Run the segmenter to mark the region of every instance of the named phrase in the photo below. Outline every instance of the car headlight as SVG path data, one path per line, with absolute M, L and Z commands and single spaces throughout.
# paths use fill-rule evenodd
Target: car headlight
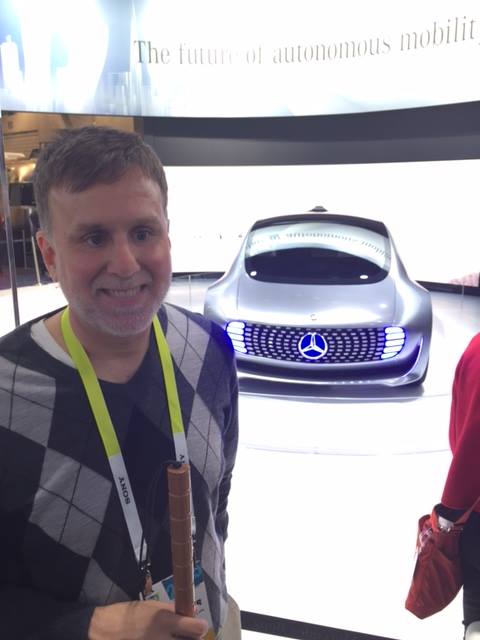
M 245 323 L 241 321 L 231 321 L 226 325 L 226 330 L 232 342 L 235 351 L 246 354 L 247 352 L 245 343 L 244 336 Z
M 388 359 L 398 355 L 405 345 L 406 335 L 405 331 L 402 327 L 390 326 L 385 328 L 385 343 L 381 357 L 381 359 Z

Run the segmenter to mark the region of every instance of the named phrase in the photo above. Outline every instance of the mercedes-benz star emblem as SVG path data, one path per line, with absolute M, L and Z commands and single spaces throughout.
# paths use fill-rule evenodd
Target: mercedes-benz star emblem
M 298 343 L 298 348 L 301 355 L 309 360 L 317 360 L 325 356 L 328 350 L 328 345 L 325 339 L 321 334 L 314 332 L 308 332 L 301 337 Z

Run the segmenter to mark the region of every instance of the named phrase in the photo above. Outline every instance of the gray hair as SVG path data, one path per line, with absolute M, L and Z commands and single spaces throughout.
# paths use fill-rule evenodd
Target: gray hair
M 86 126 L 81 128 L 60 130 L 54 139 L 41 148 L 33 177 L 34 194 L 41 228 L 50 236 L 52 224 L 48 203 L 50 190 L 55 187 L 62 187 L 72 193 L 81 192 L 97 184 L 110 184 L 120 179 L 130 168 L 138 167 L 144 175 L 159 185 L 162 196 L 164 212 L 167 216 L 168 188 L 164 170 L 160 160 L 154 151 L 142 138 L 139 134 L 107 127 Z

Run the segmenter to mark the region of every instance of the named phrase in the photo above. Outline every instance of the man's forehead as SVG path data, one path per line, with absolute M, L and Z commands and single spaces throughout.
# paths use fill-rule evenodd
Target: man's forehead
M 66 184 L 53 185 L 48 192 L 49 208 L 53 209 L 57 207 L 61 208 L 80 207 L 85 203 L 89 208 L 97 206 L 101 208 L 114 202 L 121 207 L 125 203 L 139 201 L 141 207 L 145 207 L 147 211 L 161 211 L 165 216 L 164 201 L 160 185 L 144 175 L 126 177 L 111 183 L 100 182 L 90 186 L 85 189 L 77 190 Z
M 111 233 L 125 231 L 142 226 L 148 226 L 154 228 L 169 228 L 169 222 L 165 212 L 162 199 L 158 197 L 136 197 L 123 199 L 115 197 L 111 199 L 107 197 L 71 197 L 75 195 L 63 190 L 52 189 L 49 202 L 51 224 L 52 232 L 61 227 L 69 235 L 79 235 L 97 230 L 105 230 Z
M 124 174 L 116 180 L 106 181 L 100 180 L 86 186 L 78 185 L 66 181 L 62 181 L 51 185 L 48 195 L 57 194 L 75 196 L 79 197 L 92 195 L 109 191 L 113 191 L 127 189 L 132 191 L 132 193 L 147 191 L 152 194 L 163 196 L 160 185 L 154 180 L 137 169 L 132 169 Z

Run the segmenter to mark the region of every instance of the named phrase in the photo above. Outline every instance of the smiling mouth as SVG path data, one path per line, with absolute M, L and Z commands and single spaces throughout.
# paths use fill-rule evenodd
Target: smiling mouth
M 128 297 L 132 297 L 138 294 L 146 288 L 146 285 L 141 285 L 136 287 L 125 289 L 101 289 L 102 292 L 112 297 L 119 297 L 117 298 L 124 297 L 122 298 Z

